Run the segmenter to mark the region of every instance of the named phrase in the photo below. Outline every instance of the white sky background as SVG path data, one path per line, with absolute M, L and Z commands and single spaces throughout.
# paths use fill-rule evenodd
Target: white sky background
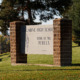
M 39 16 L 36 16 L 36 20 L 35 18 L 34 22 L 42 22 L 41 26 L 42 25 L 48 25 L 53 24 L 53 19 L 48 20 L 50 21 L 44 22 L 39 20 Z M 60 16 L 56 16 L 55 14 L 54 18 L 60 18 Z M 0 4 L 2 1 L 3 0 L 0 0 Z M 10 34 L 10 31 L 7 32 Z M 27 15 L 24 16 L 27 17 Z M 1 31 L 0 33 L 1 35 Z
M 60 16 L 58 16 L 54 15 L 54 19 L 51 19 L 46 22 L 42 21 L 39 20 L 39 16 L 38 15 L 34 21 L 37 22 L 42 22 L 41 26 L 42 25 L 48 25 L 53 24 L 53 20 L 56 18 L 60 18 Z
M 0 0 L 0 4 L 2 1 L 3 0 Z

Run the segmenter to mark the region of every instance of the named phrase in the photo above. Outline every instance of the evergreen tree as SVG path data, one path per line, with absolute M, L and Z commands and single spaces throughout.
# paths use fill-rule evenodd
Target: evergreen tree
M 78 43 L 79 47 L 80 45 L 80 0 L 73 0 L 73 4 L 71 8 L 66 15 L 68 15 L 71 20 L 72 18 L 72 24 L 73 34 L 75 38 L 74 42 L 77 43 Z
M 15 10 L 14 10 L 13 6 L 10 1 L 6 0 L 3 0 L 2 4 L 1 4 L 0 17 L 0 25 L 1 29 L 0 30 L 3 34 L 4 35 L 8 34 L 6 33 L 6 29 L 7 31 L 9 27 L 9 22 L 12 21 L 16 20 L 17 18 L 18 12 Z
M 58 15 L 59 13 L 56 13 L 56 11 L 59 11 L 61 15 L 62 14 L 64 14 L 62 13 L 69 9 L 69 5 L 70 7 L 72 3 L 72 0 L 3 0 L 3 1 L 0 8 L 1 8 L 0 11 L 0 26 L 2 27 L 2 31 L 4 34 L 5 30 L 7 30 L 9 26 L 9 22 L 15 20 L 20 20 L 20 19 L 24 21 L 26 22 L 26 23 L 27 25 L 27 20 L 24 20 L 24 12 L 27 12 L 28 13 L 28 23 L 30 24 L 37 24 L 33 22 L 34 20 L 35 18 L 36 20 L 36 15 L 39 15 L 40 16 L 40 20 L 46 21 L 50 19 L 51 19 L 55 18 L 53 16 L 54 14 Z M 20 17 L 19 14 L 22 14 Z
M 59 13 L 57 14 L 56 11 L 56 10 L 60 12 L 60 15 L 61 14 L 67 10 L 68 9 L 70 8 L 68 7 L 72 5 L 72 0 L 15 0 L 18 5 L 22 5 L 18 7 L 16 7 L 20 9 L 21 6 L 22 10 L 22 15 L 24 11 L 27 11 L 28 13 L 28 20 L 29 18 L 31 25 L 33 21 L 36 17 L 36 15 L 40 15 L 40 20 L 46 21 L 50 19 L 51 19 L 55 18 L 52 16 L 55 14 L 58 15 Z

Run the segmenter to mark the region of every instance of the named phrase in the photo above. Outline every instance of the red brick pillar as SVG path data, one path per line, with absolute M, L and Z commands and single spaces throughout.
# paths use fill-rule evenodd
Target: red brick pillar
M 24 22 L 18 21 L 13 21 L 15 22 L 11 22 L 10 25 L 10 48 L 11 58 L 11 62 L 12 64 L 19 63 L 27 63 L 27 55 L 26 54 L 22 54 L 21 51 L 21 33 L 20 35 L 21 31 L 20 33 L 22 25 L 24 25 Z
M 72 21 L 67 19 L 55 19 L 54 22 L 53 26 L 54 28 L 54 36 L 53 40 L 54 38 L 53 43 L 54 41 L 53 45 L 54 43 L 54 48 L 53 52 L 54 56 L 54 65 L 57 66 L 67 66 L 71 65 L 72 59 Z

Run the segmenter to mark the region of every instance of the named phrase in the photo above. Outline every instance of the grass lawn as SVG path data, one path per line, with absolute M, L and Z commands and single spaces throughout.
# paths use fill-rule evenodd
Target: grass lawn
M 73 50 L 72 57 L 72 64 L 74 64 L 73 66 L 61 67 L 51 67 L 37 66 L 21 65 L 15 66 L 11 66 L 10 55 L 10 53 L 1 54 L 0 57 L 0 80 L 80 80 L 80 47 L 73 43 L 72 52 Z M 53 64 L 53 56 L 51 55 L 28 55 L 28 63 L 31 63 L 34 64 L 32 63 L 36 64 L 34 63 L 38 64 L 36 63 L 45 64 Z

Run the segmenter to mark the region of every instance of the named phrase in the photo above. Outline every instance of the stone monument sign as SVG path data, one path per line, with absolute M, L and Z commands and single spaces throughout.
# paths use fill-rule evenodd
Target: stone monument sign
M 24 22 L 19 21 L 15 21 L 10 23 L 10 46 L 11 50 L 10 48 L 11 56 L 11 62 L 12 64 L 23 63 L 27 63 L 27 54 L 53 54 L 53 64 L 56 66 L 67 66 L 71 65 L 72 61 L 72 21 L 67 19 L 55 19 L 53 25 L 29 25 L 31 26 L 27 25 L 24 25 Z

